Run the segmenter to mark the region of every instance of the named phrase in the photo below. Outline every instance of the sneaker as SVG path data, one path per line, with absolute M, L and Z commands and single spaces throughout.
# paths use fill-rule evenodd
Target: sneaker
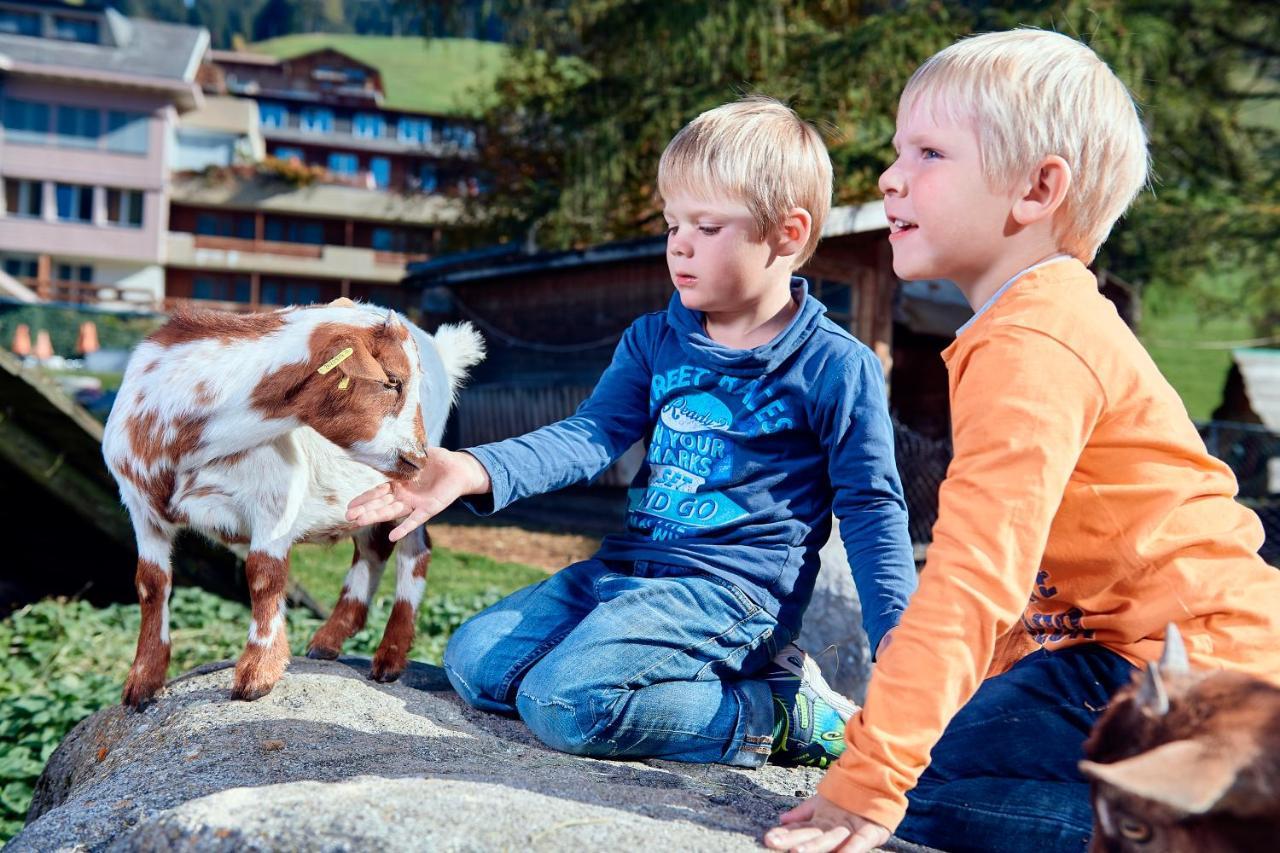
M 859 709 L 857 705 L 834 691 L 825 681 L 816 662 L 795 644 L 788 644 L 764 670 L 763 679 L 770 685 L 775 711 L 774 741 L 770 758 L 771 763 L 789 766 L 807 766 L 825 768 L 838 758 L 845 748 L 845 723 Z

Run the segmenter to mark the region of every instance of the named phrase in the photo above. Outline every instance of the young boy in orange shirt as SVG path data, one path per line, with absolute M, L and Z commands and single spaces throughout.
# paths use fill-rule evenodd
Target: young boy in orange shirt
M 976 312 L 943 354 L 949 373 L 954 452 L 920 585 L 875 667 L 864 709 L 847 723 L 845 751 L 808 801 L 786 813 L 764 839 L 774 849 L 866 851 L 890 835 L 952 851 L 1083 851 L 1091 833 L 1089 787 L 1077 769 L 1084 739 L 1111 696 L 1143 662 L 1158 657 L 1168 623 L 1177 624 L 1195 667 L 1233 669 L 1280 683 L 1280 574 L 1257 556 L 1264 535 L 1256 515 L 1233 500 L 1238 484 L 1227 466 L 1210 456 L 1177 395 L 1098 288 L 1086 265 L 1148 177 L 1147 138 L 1128 90 L 1088 47 L 1060 34 L 1022 29 L 965 39 L 934 56 L 914 73 L 901 98 L 894 144 L 899 156 L 881 177 L 896 273 L 904 279 L 949 278 L 957 283 Z

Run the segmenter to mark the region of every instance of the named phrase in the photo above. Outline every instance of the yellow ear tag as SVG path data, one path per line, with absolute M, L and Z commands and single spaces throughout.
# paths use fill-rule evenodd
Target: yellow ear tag
M 322 375 L 326 374 L 336 367 L 349 357 L 353 355 L 354 351 L 352 347 L 348 347 L 320 367 L 316 372 Z
M 344 375 L 338 386 L 338 390 L 345 390 L 349 385 L 350 377 Z

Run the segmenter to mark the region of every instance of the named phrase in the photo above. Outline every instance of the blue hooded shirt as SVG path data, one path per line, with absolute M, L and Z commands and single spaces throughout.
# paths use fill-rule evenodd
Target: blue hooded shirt
M 916 583 L 905 502 L 894 460 L 894 446 L 881 365 L 871 350 L 825 317 L 825 306 L 808 294 L 804 279 L 795 278 L 792 293 L 800 307 L 785 330 L 769 343 L 749 350 L 730 349 L 710 339 L 703 330 L 702 313 L 685 308 L 675 293 L 667 310 L 642 316 L 627 329 L 601 379 L 573 416 L 522 436 L 468 450 L 486 467 L 492 482 L 492 504 L 482 497 L 467 504 L 484 515 L 517 500 L 598 476 L 637 441 L 644 440 L 647 456 L 631 485 L 625 531 L 605 537 L 596 558 L 629 563 L 644 562 L 713 575 L 735 584 L 797 635 L 816 580 L 820 550 L 830 535 L 832 511 L 838 517 L 872 650 L 899 618 Z

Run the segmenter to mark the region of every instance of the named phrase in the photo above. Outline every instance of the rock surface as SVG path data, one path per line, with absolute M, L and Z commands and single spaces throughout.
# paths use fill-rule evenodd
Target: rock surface
M 839 537 L 838 523 L 834 518 L 832 535 L 820 552 L 821 566 L 798 642 L 819 664 L 829 684 L 840 693 L 850 697 L 860 704 L 864 700 L 872 663 L 867 636 L 862 626 L 862 612 L 844 546 Z
M 251 703 L 230 700 L 231 663 L 207 664 L 170 683 L 151 707 L 139 714 L 115 705 L 78 724 L 55 752 L 38 784 L 27 825 L 5 851 L 95 850 L 164 851 L 323 850 L 539 850 L 616 849 L 723 851 L 760 849 L 758 840 L 780 812 L 813 791 L 822 771 L 769 767 L 753 770 L 662 761 L 605 761 L 565 755 L 541 746 L 520 721 L 471 710 L 451 691 L 440 668 L 414 663 L 397 684 L 378 684 L 367 679 L 368 660 L 349 658 L 330 663 L 297 658 L 271 694 Z M 922 850 L 894 841 L 888 850 Z

